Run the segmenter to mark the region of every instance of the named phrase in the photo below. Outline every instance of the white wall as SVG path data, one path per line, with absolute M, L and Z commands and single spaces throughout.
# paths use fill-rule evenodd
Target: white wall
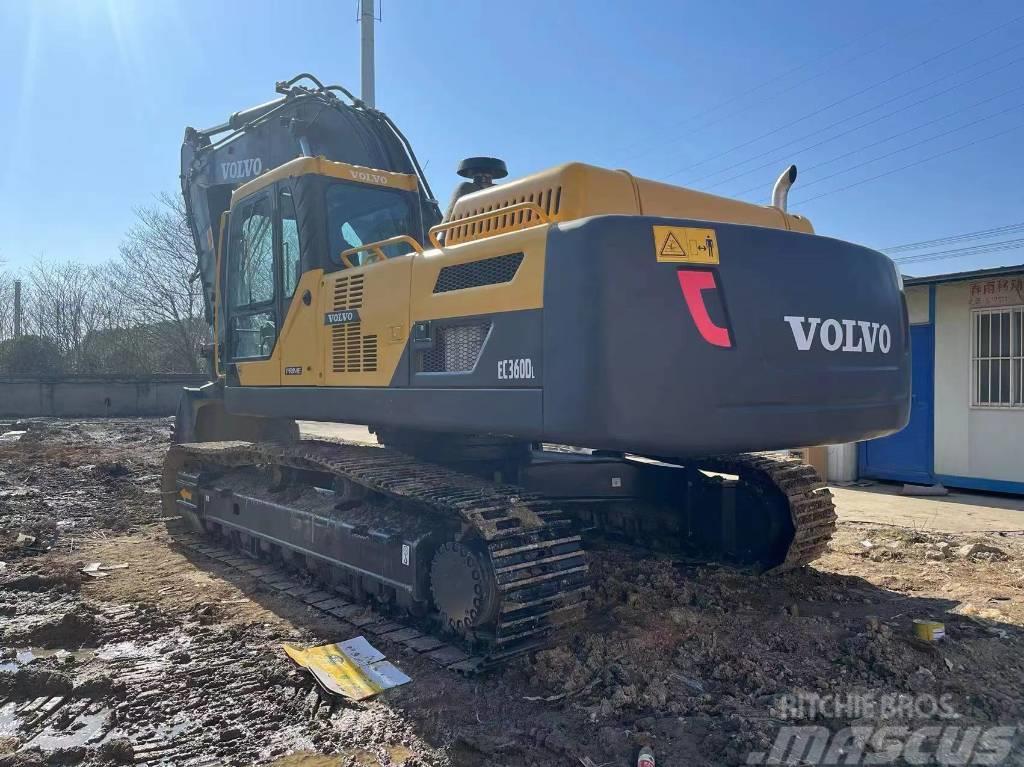
M 1020 482 L 1024 480 L 1024 408 L 973 408 L 970 404 L 970 336 L 969 281 L 936 285 L 935 366 L 935 473 L 940 474 Z
M 907 300 L 909 320 L 911 324 L 925 324 L 930 321 L 929 314 L 929 289 L 927 285 L 922 285 L 918 286 L 908 286 L 905 290 L 906 301 Z

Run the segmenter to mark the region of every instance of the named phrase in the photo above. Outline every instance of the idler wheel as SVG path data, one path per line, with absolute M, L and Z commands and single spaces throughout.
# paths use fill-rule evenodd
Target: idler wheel
M 441 615 L 444 629 L 470 638 L 474 630 L 489 624 L 497 617 L 499 603 L 498 592 L 493 570 L 485 549 L 480 552 L 460 542 L 448 542 L 439 547 L 431 563 L 430 580 L 434 603 Z

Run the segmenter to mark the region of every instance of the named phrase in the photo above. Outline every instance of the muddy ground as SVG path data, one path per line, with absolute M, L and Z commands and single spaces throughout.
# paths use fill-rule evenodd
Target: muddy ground
M 632 765 L 638 745 L 652 745 L 660 766 L 745 764 L 749 753 L 769 751 L 780 727 L 793 722 L 823 724 L 830 729 L 881 722 L 876 712 L 787 710 L 795 695 L 862 696 L 904 695 L 917 701 L 941 700 L 960 726 L 1020 725 L 1024 718 L 1024 538 L 995 534 L 941 535 L 897 527 L 842 523 L 828 555 L 805 570 L 773 578 L 683 565 L 627 548 L 606 545 L 593 550 L 594 596 L 587 619 L 557 646 L 481 678 L 462 678 L 397 644 L 373 642 L 414 681 L 360 704 L 331 698 L 292 665 L 281 650 L 282 642 L 317 644 L 355 637 L 360 631 L 261 585 L 247 576 L 176 546 L 160 513 L 158 474 L 171 427 L 170 420 L 35 421 L 0 425 L 0 431 L 25 431 L 0 440 L 0 764 L 337 765 Z M 943 620 L 948 636 L 935 644 L 913 638 L 913 619 Z M 898 714 L 913 727 L 939 720 L 927 705 Z M 127 566 L 96 579 L 78 571 L 90 562 Z M 1020 735 L 1006 763 L 1024 763 Z

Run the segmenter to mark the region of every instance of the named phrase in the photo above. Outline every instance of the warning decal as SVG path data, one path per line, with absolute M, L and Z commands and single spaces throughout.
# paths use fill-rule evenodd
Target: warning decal
M 719 254 L 716 234 L 713 229 L 665 226 L 654 225 L 653 232 L 656 258 L 660 262 L 668 262 L 702 264 L 719 264 Z

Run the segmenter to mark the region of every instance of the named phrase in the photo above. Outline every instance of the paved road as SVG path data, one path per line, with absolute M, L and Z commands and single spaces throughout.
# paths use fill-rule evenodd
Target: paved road
M 912 497 L 899 495 L 900 485 L 880 484 L 862 488 L 832 488 L 840 521 L 880 523 L 940 532 L 1024 531 L 1024 499 L 1001 495 L 987 495 L 955 491 L 943 497 Z

